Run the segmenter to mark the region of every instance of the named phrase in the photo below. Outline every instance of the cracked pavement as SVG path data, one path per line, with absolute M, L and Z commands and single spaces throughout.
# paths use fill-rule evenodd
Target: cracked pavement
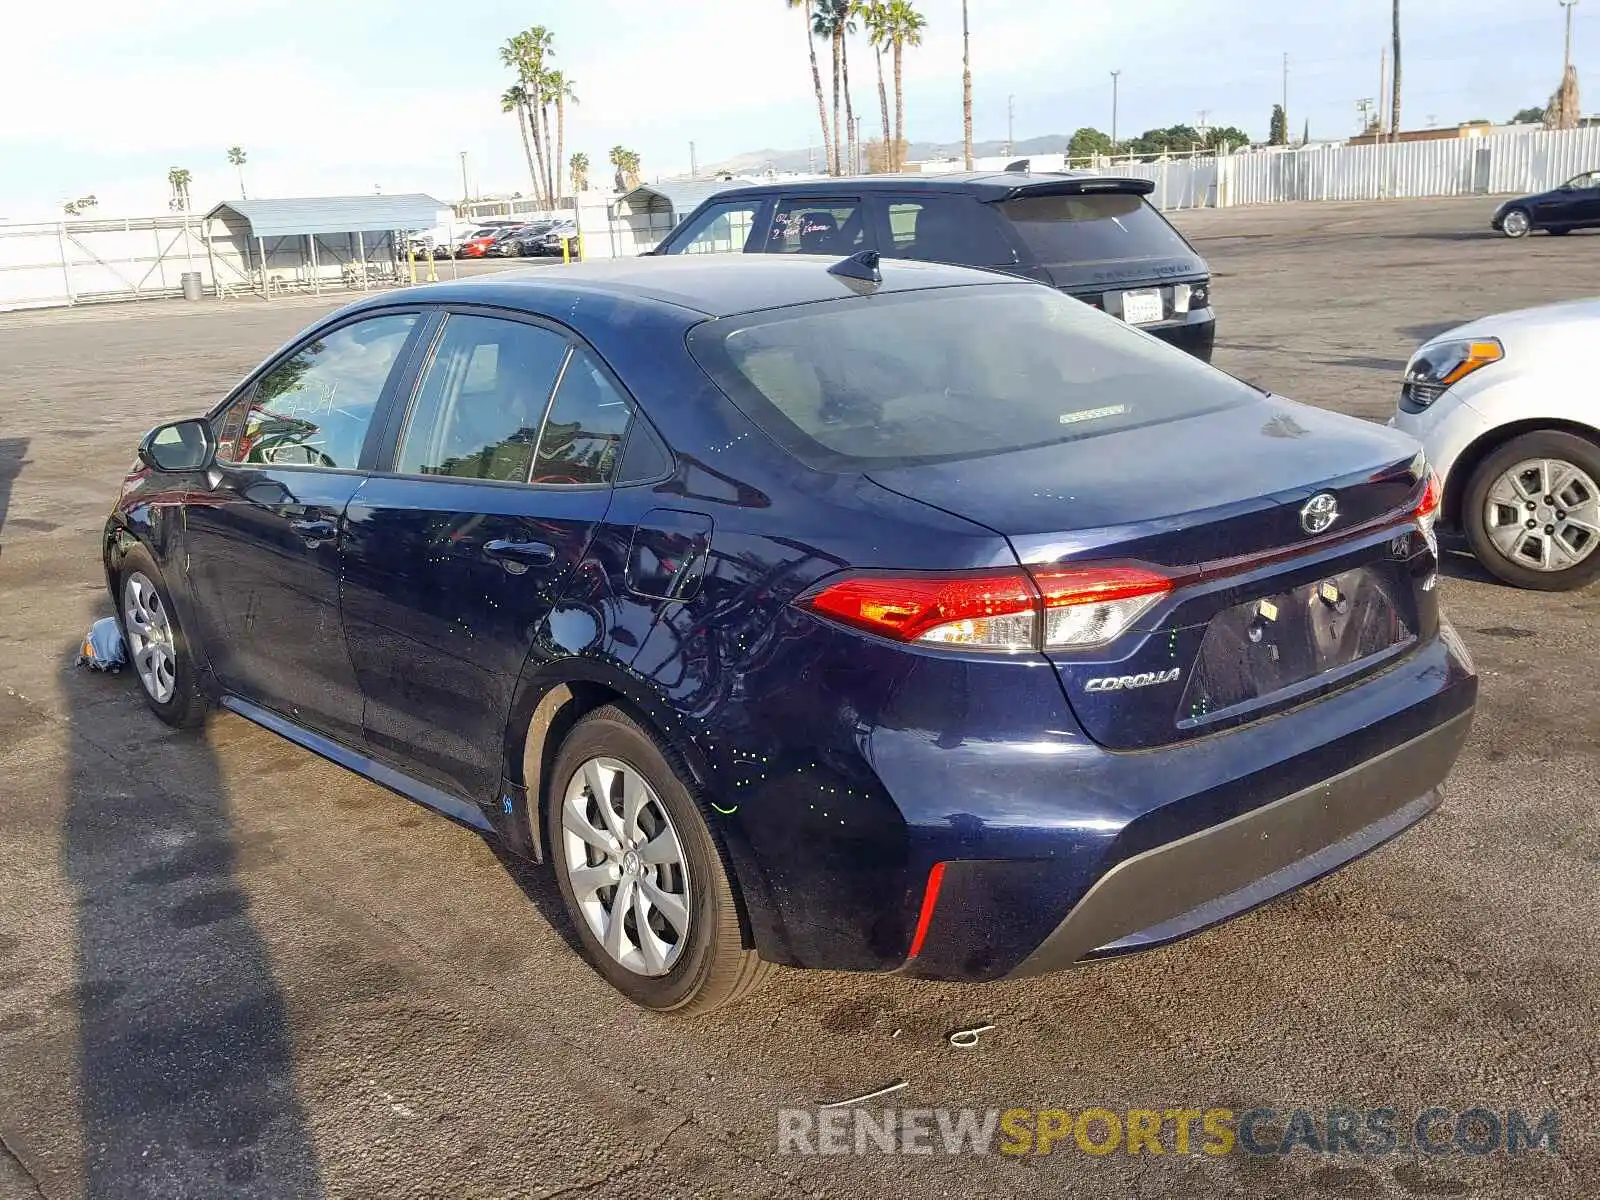
M 745 1005 L 698 1021 L 669 1021 L 628 1008 L 577 958 L 549 876 L 509 865 L 483 839 L 228 714 L 197 735 L 170 732 L 143 709 L 132 676 L 100 677 L 70 667 L 83 629 L 108 612 L 96 536 L 139 433 L 160 420 L 204 410 L 242 373 L 336 299 L 186 304 L 179 301 L 0 316 L 0 947 L 0 1197 L 347 1197 L 1408 1196 L 1568 1197 L 1600 1194 L 1595 1028 L 1599 1028 L 1600 754 L 1599 590 L 1548 596 L 1498 587 L 1467 560 L 1451 563 L 1442 594 L 1484 677 L 1480 716 L 1441 813 L 1387 848 L 1307 890 L 1173 948 L 1056 976 L 977 987 L 786 971 Z M 1507 243 L 1486 233 L 1492 200 L 1294 206 L 1178 215 L 1216 271 L 1220 366 L 1297 398 L 1377 419 L 1389 414 L 1402 361 L 1421 337 L 1473 314 L 1590 293 L 1600 234 Z M 871 1091 L 899 1077 L 909 1085 L 887 1101 L 902 1107 L 1447 1107 L 1560 1112 L 1562 1153 L 1431 1158 L 1129 1156 L 801 1157 L 777 1154 L 777 1110 Z M 948 1048 L 949 1030 L 994 1022 L 974 1051 Z

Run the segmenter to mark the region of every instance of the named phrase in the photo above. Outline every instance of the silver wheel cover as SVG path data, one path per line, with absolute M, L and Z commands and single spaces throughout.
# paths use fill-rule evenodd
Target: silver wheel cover
M 141 572 L 135 570 L 124 580 L 122 609 L 130 661 L 148 695 L 159 704 L 169 703 L 175 692 L 176 655 L 171 621 L 160 594 L 150 579 Z
M 683 848 L 664 804 L 638 770 L 614 758 L 598 757 L 586 761 L 568 781 L 562 800 L 560 861 L 586 925 L 613 961 L 640 976 L 661 976 L 673 969 L 688 941 L 692 911 L 689 873 Z
M 1519 462 L 1498 476 L 1491 485 L 1484 501 L 1483 522 L 1490 545 L 1507 561 L 1531 570 L 1553 573 L 1568 570 L 1589 558 L 1600 544 L 1600 487 L 1583 468 L 1560 459 L 1539 458 Z

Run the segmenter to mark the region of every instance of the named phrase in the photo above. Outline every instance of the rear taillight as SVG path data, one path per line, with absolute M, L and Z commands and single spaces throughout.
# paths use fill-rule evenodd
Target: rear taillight
M 1047 567 L 997 572 L 956 572 L 938 575 L 910 574 L 878 574 L 841 577 L 805 597 L 800 603 L 818 615 L 900 642 L 992 651 L 1015 651 L 1088 647 L 1109 641 L 1127 630 L 1136 618 L 1173 588 L 1170 578 L 1143 568 L 1127 566 L 1086 566 L 1066 568 Z
M 1423 493 L 1414 510 L 1413 516 L 1417 524 L 1426 531 L 1431 530 L 1441 504 L 1442 486 L 1436 471 L 1429 468 Z

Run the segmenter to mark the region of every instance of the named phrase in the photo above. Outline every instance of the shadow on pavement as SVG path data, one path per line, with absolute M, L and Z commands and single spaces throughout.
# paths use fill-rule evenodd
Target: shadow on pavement
M 24 438 L 0 438 L 0 532 L 3 532 L 12 487 L 24 463 L 24 458 L 29 442 Z M 0 552 L 3 552 L 3 544 L 0 544 Z
M 321 1195 L 322 1188 L 305 1112 L 297 1096 L 285 1005 L 266 944 L 236 874 L 238 852 L 218 763 L 202 734 L 172 732 L 143 707 L 134 675 L 102 676 L 70 671 L 64 689 L 71 705 L 69 800 L 63 833 L 63 866 L 76 898 L 76 984 L 70 998 L 80 1020 L 80 1081 L 87 1196 L 92 1197 L 253 1196 L 295 1198 Z

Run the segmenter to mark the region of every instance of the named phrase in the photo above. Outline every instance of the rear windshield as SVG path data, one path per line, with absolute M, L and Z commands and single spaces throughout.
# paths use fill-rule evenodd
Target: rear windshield
M 820 470 L 851 471 L 975 457 L 1092 437 L 1231 407 L 1256 398 L 1246 385 L 1153 338 L 1048 287 L 1020 283 L 870 295 L 703 323 L 690 332 L 689 350 L 739 408 L 771 437 L 805 463 Z
M 1040 264 L 1058 264 L 1190 255 L 1194 252 L 1172 226 L 1139 195 L 1120 193 L 1100 193 L 1083 195 L 1026 196 L 996 204 Z

